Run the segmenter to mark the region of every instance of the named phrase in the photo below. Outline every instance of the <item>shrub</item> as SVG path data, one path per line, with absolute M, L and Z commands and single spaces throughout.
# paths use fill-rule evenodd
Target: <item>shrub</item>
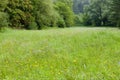
M 7 14 L 3 13 L 5 12 L 0 12 L 0 29 L 1 31 L 3 27 L 7 27 L 8 26 L 7 17 L 8 17 Z
M 65 20 L 64 22 L 63 18 L 59 18 L 57 23 L 58 27 L 63 28 L 67 25 L 65 25 Z
M 37 30 L 38 28 L 37 23 L 35 22 L 31 22 L 29 25 L 28 29 L 33 30 Z
M 83 25 L 83 18 L 82 20 L 83 14 L 78 14 L 76 15 L 75 16 L 74 21 L 76 26 L 80 26 Z
M 83 14 L 83 18 L 82 16 L 83 22 L 82 23 L 86 26 L 92 25 L 90 17 L 88 14 Z

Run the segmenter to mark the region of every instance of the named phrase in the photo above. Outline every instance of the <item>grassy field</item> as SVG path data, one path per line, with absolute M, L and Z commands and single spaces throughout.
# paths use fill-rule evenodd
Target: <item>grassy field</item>
M 4 33 L 0 33 L 0 80 L 120 80 L 120 30 L 119 30 L 115 28 L 81 28 L 76 27 L 76 28 L 57 29 L 43 30 L 40 31 L 36 30 L 31 31 L 21 30 L 8 30 Z

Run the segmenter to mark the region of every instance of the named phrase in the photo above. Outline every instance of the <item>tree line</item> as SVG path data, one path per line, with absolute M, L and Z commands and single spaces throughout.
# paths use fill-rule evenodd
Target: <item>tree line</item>
M 1 0 L 0 3 L 0 27 L 7 26 L 11 27 L 12 28 L 23 29 L 21 28 L 28 29 L 41 29 L 47 27 L 69 27 L 73 25 L 74 19 L 74 14 L 72 10 L 72 1 L 70 0 L 23 0 L 25 1 L 21 0 Z
M 40 29 L 48 27 L 69 27 L 74 25 L 97 26 L 116 26 L 120 27 L 120 9 L 119 11 L 120 5 L 120 0 L 23 0 L 1 0 L 0 3 L 0 28 L 9 26 L 8 27 L 20 29 Z
M 92 26 L 90 25 L 95 26 L 115 26 L 120 27 L 120 9 L 119 11 L 120 7 L 120 0 L 73 0 L 75 1 L 74 5 L 73 9 L 74 7 L 74 11 L 76 14 L 76 20 L 75 18 L 76 24 L 80 25 L 82 24 L 88 26 Z

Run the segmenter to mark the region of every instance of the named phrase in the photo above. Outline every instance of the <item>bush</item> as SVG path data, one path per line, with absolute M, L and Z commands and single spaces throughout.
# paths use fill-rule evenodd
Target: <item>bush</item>
M 1 31 L 3 27 L 7 27 L 8 26 L 7 17 L 8 17 L 7 14 L 3 13 L 5 12 L 0 12 L 0 29 Z
M 59 27 L 63 26 L 64 28 L 64 26 L 69 27 L 73 26 L 74 22 L 74 13 L 72 11 L 70 6 L 69 5 L 65 5 L 67 4 L 61 1 L 59 2 L 57 2 L 56 5 L 55 9 L 57 10 L 59 14 L 62 19 L 61 19 L 57 22 L 59 23 L 58 27 Z M 64 25 L 64 24 L 65 24 L 66 25 Z
M 90 17 L 88 14 L 83 14 L 83 18 L 82 16 L 83 22 L 82 20 L 83 25 L 87 26 L 92 25 Z
M 65 20 L 64 22 L 63 18 L 59 18 L 57 23 L 58 27 L 63 28 L 67 25 L 65 25 Z
M 28 29 L 33 30 L 37 30 L 38 28 L 37 23 L 35 22 L 31 22 L 29 25 Z
M 83 14 L 78 14 L 76 15 L 75 16 L 74 21 L 76 26 L 80 26 L 83 25 L 83 18 L 82 20 Z

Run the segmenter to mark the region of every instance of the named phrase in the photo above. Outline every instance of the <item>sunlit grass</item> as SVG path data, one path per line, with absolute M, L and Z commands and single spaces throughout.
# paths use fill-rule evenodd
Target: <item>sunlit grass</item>
M 37 31 L 15 30 L 9 30 L 3 33 L 0 33 L 0 80 L 120 80 L 120 32 L 118 29 L 112 28 L 68 28 L 64 29 L 54 29 Z

